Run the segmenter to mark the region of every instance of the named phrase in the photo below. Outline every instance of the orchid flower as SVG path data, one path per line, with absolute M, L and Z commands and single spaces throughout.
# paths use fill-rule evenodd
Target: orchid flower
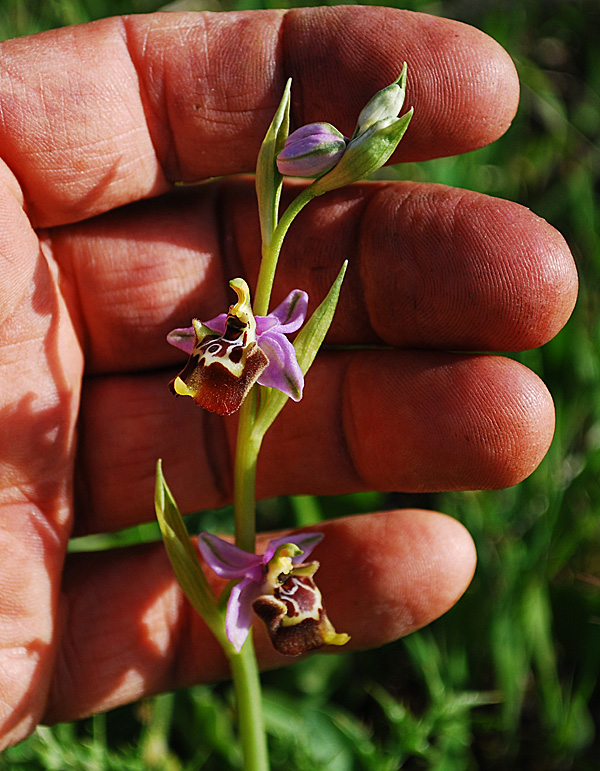
M 192 327 L 175 329 L 166 337 L 169 343 L 189 354 L 188 364 L 171 383 L 173 394 L 191 396 L 199 406 L 222 415 L 228 415 L 238 410 L 251 387 L 256 383 L 278 389 L 297 402 L 302 398 L 304 378 L 296 357 L 294 347 L 286 336 L 298 330 L 303 324 L 308 304 L 308 295 L 300 290 L 293 290 L 275 310 L 266 316 L 254 316 L 251 308 L 249 287 L 243 279 L 238 278 L 229 282 L 239 300 L 229 308 L 229 312 L 203 323 L 194 318 Z
M 241 579 L 232 589 L 228 599 L 225 625 L 227 637 L 239 653 L 248 635 L 254 611 L 265 623 L 273 644 L 277 651 L 286 655 L 297 655 L 329 645 L 343 645 L 350 639 L 348 634 L 336 632 L 324 609 L 321 594 L 313 579 L 320 563 L 304 561 L 323 537 L 320 533 L 304 533 L 283 537 L 270 541 L 263 555 L 251 554 L 207 532 L 202 532 L 198 538 L 198 546 L 205 561 L 218 576 L 228 579 Z

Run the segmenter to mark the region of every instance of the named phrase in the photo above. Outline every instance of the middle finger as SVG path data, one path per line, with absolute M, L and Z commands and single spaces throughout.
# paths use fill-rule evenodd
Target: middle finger
M 311 298 L 310 312 L 323 298 L 343 261 L 349 259 L 349 268 L 328 343 L 342 344 L 385 344 L 399 347 L 465 350 L 519 350 L 543 344 L 561 328 L 572 311 L 578 284 L 571 256 L 563 238 L 543 220 L 517 204 L 464 190 L 406 182 L 361 184 L 311 202 L 292 225 L 280 261 L 272 302 L 277 303 L 294 287 L 305 289 Z M 141 370 L 181 362 L 181 355 L 164 343 L 164 335 L 175 326 L 189 326 L 192 316 L 206 320 L 225 310 L 233 298 L 226 281 L 244 275 L 252 288 L 257 276 L 260 245 L 255 196 L 251 179 L 233 179 L 126 207 L 81 224 L 49 231 L 55 257 L 76 286 L 88 372 L 103 373 Z M 288 190 L 287 201 L 298 190 Z

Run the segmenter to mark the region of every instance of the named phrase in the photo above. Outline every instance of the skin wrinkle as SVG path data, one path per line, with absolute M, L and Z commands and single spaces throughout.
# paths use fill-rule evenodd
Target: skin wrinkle
M 514 272 L 511 265 L 498 264 L 494 254 L 490 253 L 489 246 L 490 234 L 483 231 L 485 226 L 469 231 L 469 237 L 474 241 L 475 247 L 472 251 L 482 256 L 476 263 L 469 265 L 473 274 L 472 286 L 484 286 L 488 290 L 487 295 L 507 300 L 497 305 L 507 306 L 520 304 L 522 300 L 522 293 L 514 290 L 518 285 L 513 279 Z M 460 243 L 464 228 L 464 210 L 471 208 L 471 202 L 466 191 L 453 198 L 454 212 L 449 224 L 450 231 L 449 242 L 454 243 Z M 457 318 L 459 314 L 459 308 L 469 304 L 473 299 L 460 294 L 454 298 L 454 302 L 446 314 L 450 318 Z M 479 303 L 480 313 L 485 314 L 481 319 L 481 326 L 489 329 L 490 321 L 494 321 L 494 309 L 484 302 Z
M 300 458 L 309 453 L 317 458 L 322 455 L 322 462 L 312 463 L 303 474 L 302 469 L 307 462 L 297 464 L 301 470 L 300 478 L 305 477 L 317 489 L 330 486 L 329 477 L 334 476 L 336 481 L 333 486 L 350 490 L 363 489 L 361 482 L 355 477 L 355 465 L 345 432 L 344 411 L 344 388 L 349 359 L 342 354 L 336 367 L 326 369 L 315 364 L 307 376 L 307 388 L 312 396 L 305 401 L 306 409 L 294 404 L 286 404 L 288 422 L 286 426 L 285 418 L 272 426 L 264 441 L 262 452 L 263 463 L 259 460 L 257 493 L 259 497 L 268 497 L 274 493 L 281 494 L 282 485 L 275 482 L 273 471 L 275 458 L 279 457 L 280 467 L 288 466 L 281 480 L 285 486 L 298 485 L 305 490 L 305 484 L 298 477 L 297 469 L 289 468 L 289 459 Z M 319 421 L 317 410 L 327 416 L 327 422 Z M 290 447 L 287 453 L 281 450 Z
M 59 663 L 46 717 L 51 720 L 70 720 L 94 710 L 106 710 L 124 701 L 135 700 L 141 692 L 155 693 L 166 688 L 174 675 L 177 683 L 182 641 L 190 637 L 190 618 L 195 617 L 195 624 L 200 624 L 204 638 L 210 635 L 175 583 L 170 566 L 162 548 L 158 544 L 134 548 L 133 565 L 122 575 L 124 551 L 116 554 L 78 555 L 72 556 L 66 574 L 67 602 L 71 607 L 69 627 L 73 651 Z M 129 620 L 125 644 L 119 648 L 113 645 L 113 639 L 120 634 L 121 617 L 104 600 L 104 595 L 114 595 L 114 607 L 136 603 L 139 595 L 144 595 L 144 603 L 126 616 Z M 104 580 L 100 592 L 93 592 L 95 572 L 102 573 Z M 158 579 L 159 591 L 147 593 L 146 584 L 152 585 L 154 578 Z M 165 611 L 154 617 L 152 627 L 148 627 L 149 613 L 154 614 L 160 605 Z M 98 676 L 89 684 L 89 668 L 91 661 Z M 69 712 L 59 711 L 61 703 L 70 704 Z M 87 702 L 77 698 L 77 694 L 87 691 Z M 158 645 L 156 638 L 162 635 L 165 645 Z M 80 686 L 83 680 L 88 680 L 87 690 Z M 211 637 L 210 647 L 217 647 Z M 220 658 L 213 649 L 212 657 Z M 198 658 L 199 646 L 193 654 Z
M 307 276 L 307 284 L 312 287 L 312 292 L 315 296 L 313 303 L 319 303 L 325 297 L 337 273 L 346 258 L 350 265 L 358 261 L 358 253 L 363 220 L 362 214 L 367 203 L 364 192 L 359 188 L 343 198 L 331 199 L 320 206 L 314 207 L 310 214 L 310 231 L 315 233 L 305 246 L 314 256 L 309 273 L 298 264 L 298 259 L 286 268 Z M 338 331 L 336 335 L 341 342 L 355 337 L 364 309 L 364 301 L 359 286 L 355 286 L 355 293 L 350 311 L 345 311 L 349 317 L 346 335 L 343 339 Z M 355 271 L 349 270 L 345 277 L 344 292 L 341 296 L 340 302 L 345 304 L 344 296 L 349 290 L 349 285 L 353 280 Z M 345 305 L 341 304 L 336 311 L 340 317 Z M 307 230 L 300 219 L 298 229 Z M 329 335 L 328 342 L 335 342 L 335 336 Z
M 42 46 L 42 38 L 49 43 L 39 57 L 39 76 L 43 85 L 40 97 L 25 81 L 19 92 L 18 110 L 25 110 L 28 103 L 23 96 L 23 87 L 31 97 L 31 105 L 41 104 L 42 109 L 34 113 L 25 137 L 45 131 L 48 126 L 52 126 L 52 144 L 40 159 L 41 164 L 34 164 L 24 175 L 25 163 L 31 163 L 32 157 L 18 135 L 9 138 L 7 133 L 2 137 L 5 153 L 8 141 L 14 144 L 9 156 L 15 158 L 19 171 L 18 175 L 28 191 L 26 196 L 36 210 L 36 198 L 41 176 L 46 187 L 46 197 L 40 202 L 41 208 L 58 204 L 64 212 L 73 205 L 67 199 L 86 199 L 85 189 L 93 190 L 98 178 L 99 167 L 96 160 L 103 161 L 104 156 L 89 152 L 90 144 L 114 142 L 114 135 L 109 129 L 103 137 L 89 134 L 90 119 L 82 119 L 78 133 L 65 128 L 66 117 L 73 121 L 72 98 L 79 105 L 86 105 L 89 111 L 96 108 L 106 115 L 106 123 L 116 131 L 113 112 L 116 94 L 107 92 L 94 84 L 82 73 L 92 73 L 95 65 L 88 66 L 89 43 L 93 39 L 100 49 L 99 58 L 104 53 L 112 69 L 119 70 L 120 76 L 113 83 L 120 83 L 119 89 L 128 89 L 127 75 L 121 72 L 124 59 L 119 53 L 121 37 L 109 34 L 118 24 L 112 19 L 89 27 L 84 31 L 79 27 L 76 36 L 72 29 L 56 31 L 53 35 L 43 34 L 36 41 Z M 18 40 L 4 43 L 5 55 L 14 55 L 17 62 L 26 41 Z M 125 172 L 133 159 L 122 158 L 129 150 L 126 145 L 119 152 L 124 163 L 120 173 L 115 166 L 112 184 L 117 188 L 122 185 L 117 176 Z M 56 39 L 74 41 L 67 56 L 56 57 Z M 65 71 L 73 61 L 80 63 L 74 67 L 83 75 L 77 78 L 66 78 Z M 136 159 L 138 171 L 150 171 L 141 153 Z M 118 129 L 121 135 L 133 130 L 141 136 L 139 128 L 123 126 L 120 122 Z M 125 100 L 121 104 L 119 121 L 123 120 L 123 109 L 128 110 L 131 104 Z M 53 167 L 48 161 L 57 153 L 62 160 Z M 60 173 L 61 191 L 57 190 L 53 179 Z M 107 157 L 103 164 L 110 167 L 115 161 Z M 74 170 L 68 174 L 64 174 L 67 166 Z M 58 203 L 57 196 L 63 196 L 63 203 Z M 70 107 L 61 108 L 68 100 Z M 47 93 L 54 97 L 49 101 Z M 150 186 L 154 182 L 150 174 Z M 130 65 L 129 74 L 134 71 Z
M 281 12 L 264 11 L 260 24 L 260 48 L 256 44 L 258 40 L 259 17 L 235 12 L 225 25 L 216 14 L 207 13 L 203 16 L 207 37 L 207 62 L 213 79 L 196 77 L 193 96 L 195 107 L 194 123 L 198 131 L 193 150 L 193 161 L 188 129 L 182 132 L 179 147 L 180 164 L 184 169 L 191 168 L 184 177 L 187 181 L 230 171 L 253 171 L 255 156 L 244 161 L 241 168 L 231 169 L 231 143 L 239 140 L 243 134 L 245 141 L 245 156 L 252 147 L 257 151 L 263 135 L 275 109 L 284 84 L 277 87 L 272 81 L 272 73 L 279 60 L 272 44 L 277 41 L 275 21 L 281 17 Z M 238 104 L 227 125 L 222 123 L 222 115 L 227 106 L 221 101 L 228 98 L 231 83 L 239 81 L 239 93 L 244 94 L 247 106 Z M 175 122 L 174 110 L 184 116 L 189 109 L 186 102 L 182 102 L 179 90 L 174 92 L 174 101 L 171 106 L 172 126 L 179 128 L 182 118 Z M 233 31 L 237 37 L 236 48 L 238 54 L 233 71 L 227 69 L 227 52 Z M 250 72 L 260 72 L 260 78 L 252 82 Z M 252 93 L 261 82 L 263 94 Z M 194 167 L 203 167 L 203 172 L 194 172 Z M 261 107 L 266 94 L 267 104 Z M 261 62 L 255 62 L 258 54 Z M 248 121 L 251 109 L 252 121 Z M 226 78 L 227 89 L 223 84 Z
M 363 489 L 368 489 L 368 481 L 363 474 L 362 464 L 360 456 L 359 443 L 356 441 L 358 436 L 356 414 L 353 408 L 353 399 L 343 401 L 340 407 L 340 424 L 347 456 L 351 470 L 351 473 L 358 482 L 359 487 Z M 344 371 L 343 384 L 343 392 L 347 393 L 350 392 L 352 385 L 351 380 L 352 370 L 350 361 Z
M 471 414 L 473 418 L 468 425 L 469 434 L 465 434 L 465 439 L 474 446 L 478 456 L 484 463 L 493 464 L 495 468 L 498 487 L 510 486 L 510 480 L 514 478 L 514 458 L 523 458 L 523 453 L 519 451 L 524 443 L 519 434 L 525 424 L 531 427 L 527 432 L 528 436 L 532 433 L 531 428 L 535 427 L 535 418 L 532 411 L 522 416 L 525 422 L 519 421 L 518 407 L 519 399 L 513 399 L 511 405 L 511 421 L 508 426 L 499 413 L 491 413 L 480 417 L 479 405 L 485 403 L 489 393 L 490 381 L 483 378 L 475 382 L 470 401 L 472 402 Z M 549 437 L 546 433 L 544 445 L 544 455 L 552 437 L 551 432 Z M 465 426 L 458 423 L 457 430 L 464 435 Z M 476 477 L 469 486 L 476 488 Z M 528 475 L 530 470 L 526 469 L 524 476 Z M 460 389 L 456 387 L 457 395 Z M 526 443 L 531 446 L 531 440 Z
M 453 41 L 453 57 L 441 57 L 440 68 L 431 68 L 432 82 L 432 91 L 437 94 L 442 103 L 452 103 L 455 114 L 459 115 L 465 111 L 469 102 L 468 94 L 457 82 L 456 73 L 464 70 L 469 72 L 468 82 L 475 92 L 482 83 L 490 83 L 497 71 L 495 60 L 491 57 L 482 65 L 487 67 L 487 71 L 473 71 L 469 66 L 470 51 L 461 44 L 462 40 L 459 36 L 458 41 Z M 487 111 L 477 110 L 473 117 L 473 123 L 477 126 L 480 121 L 488 119 Z M 434 118 L 431 126 L 437 130 L 441 128 Z M 449 125 L 451 132 L 454 127 L 451 120 Z
M 77 279 L 72 260 L 61 262 L 55 261 L 55 248 L 52 229 L 37 231 L 41 251 L 48 265 L 55 265 L 54 272 L 59 294 L 65 299 L 64 308 L 73 327 L 79 346 L 80 355 L 86 358 L 85 352 L 89 350 L 88 331 L 87 326 L 84 322 L 81 288 Z
M 168 126 L 170 137 L 170 141 L 176 161 L 177 177 L 171 176 L 171 181 L 176 180 L 185 180 L 187 176 L 184 171 L 184 167 L 178 141 L 179 133 L 174 127 L 177 126 L 177 111 L 172 99 L 167 96 L 165 100 L 166 108 L 165 114 L 168 120 Z M 206 17 L 202 15 L 198 18 L 201 35 L 201 43 L 196 49 L 196 57 L 203 56 L 203 66 L 198 67 L 199 73 L 196 77 L 200 81 L 204 75 L 204 78 L 209 70 L 208 50 L 209 51 L 207 26 L 205 22 Z M 165 94 L 173 93 L 177 94 L 178 89 L 168 87 L 170 73 L 172 73 L 168 60 L 165 62 L 166 67 L 164 76 L 167 84 L 165 88 Z M 200 110 L 203 106 L 194 100 L 194 109 Z M 197 58 L 194 63 L 197 64 Z M 186 34 L 184 31 L 184 38 Z
M 88 298 L 84 305 L 87 373 L 149 369 L 161 364 L 148 347 L 153 343 L 157 350 L 175 361 L 179 358 L 164 341 L 167 330 L 177 325 L 178 317 L 188 321 L 193 315 L 208 318 L 220 311 L 228 300 L 228 290 L 218 257 L 212 188 L 204 187 L 198 204 L 188 208 L 179 195 L 175 195 L 159 209 L 157 200 L 143 210 L 133 205 L 129 211 L 119 210 L 74 227 L 53 229 L 54 258 L 61 264 L 66 263 L 65 272 L 73 273 L 80 294 Z M 195 287 L 220 286 L 220 292 L 205 292 L 206 299 L 196 304 L 191 294 Z M 161 285 L 166 281 L 173 291 L 168 295 Z M 181 308 L 181 316 L 174 315 L 176 308 Z M 88 291 L 91 285 L 97 289 L 93 294 Z M 181 213 L 189 215 L 181 222 Z
M 215 508 L 219 508 L 229 503 L 230 492 L 233 488 L 233 481 L 234 463 L 237 429 L 237 421 L 222 420 L 217 416 L 211 413 L 205 412 L 203 416 L 204 428 L 203 434 L 205 455 L 209 463 L 208 467 L 211 473 L 212 487 L 215 491 L 215 498 L 218 504 Z
M 158 88 L 158 94 L 153 93 L 155 84 L 154 75 L 156 67 L 152 66 L 144 77 L 144 65 L 150 56 L 149 47 L 149 41 L 154 29 L 153 25 L 149 24 L 147 29 L 141 32 L 141 44 L 136 40 L 135 35 L 138 28 L 136 24 L 131 24 L 131 17 L 124 16 L 122 22 L 127 48 L 133 66 L 137 73 L 142 103 L 146 117 L 146 122 L 158 163 L 165 179 L 171 182 L 181 179 L 182 175 L 175 146 L 176 137 L 171 125 L 169 106 L 166 97 L 167 89 L 161 81 Z M 167 69 L 167 63 L 163 55 L 160 60 L 165 81 L 168 79 Z M 140 50 L 139 57 L 136 51 L 136 41 Z
M 8 688 L 11 677 L 14 684 L 21 684 L 25 692 L 35 685 L 35 698 L 43 702 L 49 687 L 51 671 L 50 667 L 40 673 L 39 666 L 42 656 L 51 666 L 56 648 L 54 615 L 58 600 L 58 592 L 47 574 L 61 564 L 64 552 L 64 538 L 57 538 L 51 525 L 37 508 L 31 506 L 28 512 L 24 512 L 22 507 L 4 505 L 2 538 L 6 538 L 9 531 L 13 538 L 13 546 L 3 550 L 2 579 L 4 588 L 14 586 L 14 595 L 22 606 L 19 611 L 17 625 L 13 625 L 13 640 L 7 642 L 5 630 L 0 651 L 0 669 L 4 670 L 2 682 L 8 696 L 6 702 L 8 709 L 0 712 L 0 722 L 5 730 L 15 721 L 23 720 L 31 722 L 26 705 L 21 699 L 13 700 L 14 688 Z M 11 630 L 12 615 L 3 607 L 1 628 Z M 26 572 L 17 570 L 25 559 L 29 567 Z M 14 651 L 26 651 L 26 656 L 14 657 Z M 4 675 L 7 671 L 12 673 L 7 682 Z M 12 614 L 16 613 L 16 607 L 12 608 Z
M 470 231 L 469 236 L 474 241 L 475 247 L 473 251 L 481 255 L 481 259 L 473 266 L 475 279 L 473 285 L 479 284 L 489 289 L 488 295 L 504 300 L 501 305 L 511 308 L 514 326 L 518 328 L 521 320 L 525 315 L 527 302 L 523 292 L 514 291 L 519 285 L 518 276 L 513 263 L 499 263 L 494 253 L 490 249 L 490 239 L 495 236 L 487 230 L 488 224 L 486 220 L 479 228 Z M 454 217 L 452 222 L 451 241 L 460 243 L 464 230 L 464 224 L 471 210 L 474 210 L 472 197 L 464 193 L 455 199 Z M 482 320 L 482 326 L 489 326 L 489 322 L 494 320 L 494 309 L 482 304 L 482 311 L 490 313 L 491 318 Z M 463 303 L 470 298 L 457 298 L 456 307 Z M 499 342 L 496 347 L 501 350 L 505 347 Z M 530 312 L 529 317 L 535 315 Z
M 359 210 L 358 222 L 353 229 L 348 226 L 347 218 L 343 217 L 341 230 L 343 235 L 348 237 L 342 240 L 343 251 L 347 253 L 350 261 L 354 261 L 357 266 L 357 271 L 348 271 L 344 279 L 345 285 L 345 292 L 341 295 L 337 310 L 338 320 L 343 313 L 349 321 L 343 326 L 337 322 L 328 335 L 327 344 L 335 344 L 338 340 L 343 344 L 344 339 L 350 339 L 353 334 L 358 336 L 363 335 L 366 340 L 371 340 L 375 338 L 375 332 L 372 326 L 362 283 L 361 269 L 364 259 L 365 211 L 369 204 L 368 196 L 361 191 L 353 201 L 352 209 L 355 217 Z M 347 293 L 353 290 L 352 302 L 346 300 Z M 360 335 L 357 335 L 357 326 L 360 330 Z
M 23 299 L 29 288 L 35 271 L 37 261 L 34 257 L 38 252 L 35 236 L 30 227 L 23 209 L 23 203 L 20 189 L 16 180 L 6 165 L 0 162 L 0 173 L 2 177 L 0 189 L 0 323 L 4 332 L 10 320 L 10 315 Z
M 241 254 L 240 241 L 244 229 L 238 226 L 238 222 L 235 210 L 231 210 L 228 204 L 228 185 L 216 183 L 213 200 L 213 220 L 216 225 L 218 261 L 222 267 L 223 284 L 236 277 L 246 275 L 254 288 L 256 281 L 256 277 L 245 270 Z M 233 299 L 234 296 L 231 289 L 227 285 L 223 313 Z M 246 239 L 248 238 L 246 228 Z
M 76 477 L 87 490 L 85 507 L 81 509 L 76 524 L 77 535 L 118 529 L 151 519 L 154 513 L 148 503 L 153 497 L 155 464 L 158 457 L 164 458 L 166 478 L 183 511 L 191 511 L 197 509 L 197 495 L 191 496 L 189 491 L 197 486 L 202 492 L 203 508 L 219 508 L 229 503 L 232 487 L 232 456 L 237 418 L 224 421 L 196 407 L 191 401 L 171 397 L 166 386 L 170 376 L 161 376 L 150 381 L 146 375 L 124 376 L 110 379 L 99 378 L 89 382 L 82 402 L 81 437 Z M 98 437 L 102 427 L 111 419 L 122 429 L 99 442 L 89 441 L 88 437 Z M 161 437 L 161 442 L 148 442 L 141 448 L 138 439 L 140 432 L 147 437 Z M 106 396 L 108 390 L 109 402 L 115 401 L 120 407 L 119 412 L 106 411 Z M 167 440 L 166 433 L 175 421 L 178 426 L 177 432 Z

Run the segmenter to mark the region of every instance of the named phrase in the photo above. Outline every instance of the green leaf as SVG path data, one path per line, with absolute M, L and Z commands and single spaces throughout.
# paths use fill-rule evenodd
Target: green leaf
M 165 547 L 177 580 L 189 601 L 202 617 L 223 647 L 232 647 L 225 634 L 224 620 L 218 609 L 217 600 L 202 570 L 198 556 L 192 545 L 188 532 L 172 494 L 164 478 L 162 470 L 162 461 L 158 460 L 156 469 L 155 508 Z
M 345 261 L 327 296 L 314 312 L 310 319 L 299 332 L 294 342 L 297 360 L 302 372 L 306 375 L 315 358 L 331 324 L 338 301 L 341 287 L 348 263 Z M 279 390 L 261 387 L 261 403 L 253 432 L 254 438 L 262 438 L 287 401 L 289 397 Z
M 291 85 L 291 79 L 288 79 L 282 99 L 261 146 L 257 159 L 256 176 L 256 185 L 263 249 L 268 248 L 273 233 L 277 225 L 279 205 L 283 177 L 277 169 L 276 160 L 277 156 L 282 149 L 289 133 L 289 120 Z

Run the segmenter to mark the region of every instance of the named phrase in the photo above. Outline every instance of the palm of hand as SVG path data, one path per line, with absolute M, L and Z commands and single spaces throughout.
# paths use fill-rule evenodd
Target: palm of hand
M 68 534 L 112 530 L 151 518 L 154 461 L 161 456 L 183 509 L 223 505 L 229 498 L 232 421 L 223 422 L 169 397 L 165 386 L 179 358 L 164 342 L 165 332 L 195 315 L 209 319 L 227 306 L 226 280 L 235 274 L 255 278 L 259 245 L 251 180 L 230 180 L 154 199 L 177 181 L 250 170 L 285 77 L 270 74 L 280 55 L 281 13 L 234 14 L 224 26 L 211 17 L 142 17 L 50 33 L 40 58 L 39 37 L 5 43 L 6 70 L 0 79 L 4 115 L 0 135 L 2 198 L 0 305 L 0 426 L 1 639 L 0 668 L 5 708 L 0 710 L 4 742 L 17 741 L 42 717 L 65 720 L 164 689 L 225 674 L 224 662 L 210 636 L 181 599 L 160 546 L 64 560 Z M 346 256 L 352 266 L 330 340 L 339 343 L 385 343 L 396 350 L 325 353 L 312 372 L 306 396 L 267 436 L 259 477 L 259 494 L 344 492 L 359 489 L 447 489 L 511 485 L 535 468 L 552 437 L 552 404 L 542 384 L 520 365 L 495 357 L 447 354 L 446 350 L 509 350 L 542 344 L 560 328 L 572 308 L 577 284 L 567 248 L 553 229 L 518 206 L 463 191 L 404 183 L 359 186 L 332 194 L 304 212 L 282 263 L 274 300 L 300 285 L 317 303 Z M 515 105 L 515 74 L 499 49 L 474 30 L 388 9 L 341 9 L 293 12 L 286 17 L 287 63 L 306 95 L 298 123 L 324 118 L 344 129 L 374 89 L 368 79 L 355 104 L 326 93 L 315 58 L 320 50 L 337 57 L 340 76 L 353 83 L 368 57 L 389 68 L 390 82 L 404 57 L 411 62 L 415 120 L 401 148 L 407 159 L 464 151 L 490 141 L 505 129 Z M 469 581 L 475 563 L 471 541 L 459 525 L 437 514 L 410 511 L 334 522 L 318 556 L 328 606 L 359 647 L 379 644 L 426 623 L 451 606 Z M 437 35 L 438 62 L 455 62 L 458 49 L 471 52 L 459 62 L 466 74 L 440 95 L 428 61 L 426 41 Z M 362 592 L 349 606 L 341 552 Z M 364 34 L 365 13 L 375 23 L 385 18 L 387 35 Z M 335 25 L 343 16 L 345 40 L 362 41 L 350 54 Z M 281 660 L 263 644 L 262 661 L 273 665 Z M 467 76 L 487 66 L 487 83 Z M 232 65 L 230 51 L 248 52 Z M 310 20 L 321 14 L 318 35 Z

